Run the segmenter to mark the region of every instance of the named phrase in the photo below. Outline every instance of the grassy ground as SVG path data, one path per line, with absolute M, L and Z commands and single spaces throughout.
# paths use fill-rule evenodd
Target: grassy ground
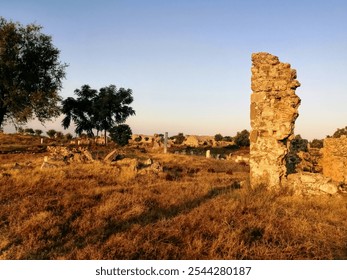
M 43 154 L 0 154 L 0 259 L 347 259 L 347 201 L 345 197 L 296 197 L 287 192 L 275 193 L 261 189 L 252 190 L 247 187 L 248 166 L 236 164 L 230 161 L 223 161 L 194 156 L 139 153 L 138 158 L 152 158 L 164 167 L 164 172 L 130 176 L 118 172 L 114 165 L 97 162 L 84 164 L 73 164 L 52 169 L 40 170 Z M 241 180 L 247 182 L 240 185 Z

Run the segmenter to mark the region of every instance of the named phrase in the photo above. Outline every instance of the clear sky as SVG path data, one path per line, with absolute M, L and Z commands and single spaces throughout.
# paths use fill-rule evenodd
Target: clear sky
M 297 72 L 301 87 L 296 90 L 302 101 L 299 111 L 295 132 L 308 139 L 322 138 L 347 124 L 347 0 L 293 0 L 289 1 L 273 0 L 107 0 L 90 1 L 59 0 L 0 0 L 0 16 L 25 24 L 34 23 L 44 26 L 43 32 L 52 36 L 54 44 L 61 52 L 61 61 L 69 64 L 61 95 L 65 98 L 73 95 L 73 91 L 85 84 L 97 89 L 112 84 L 133 90 L 136 116 L 129 118 L 127 122 L 135 133 L 153 134 L 168 131 L 171 136 L 179 132 L 186 134 L 213 135 L 219 133 L 232 136 L 242 129 L 250 129 L 249 118 L 251 53 L 265 51 L 278 56 L 281 61 L 290 63 Z M 47 123 L 45 130 L 52 128 L 62 130 L 58 119 L 55 123 Z M 39 128 L 38 122 L 30 122 L 27 127 Z

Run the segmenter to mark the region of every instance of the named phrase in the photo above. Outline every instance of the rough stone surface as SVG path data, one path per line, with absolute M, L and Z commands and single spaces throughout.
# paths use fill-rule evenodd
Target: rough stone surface
M 318 173 L 313 173 L 303 172 L 301 173 L 297 173 L 288 175 L 287 179 L 288 187 L 292 188 L 297 193 L 295 194 L 312 195 L 329 194 L 331 195 L 336 194 L 339 190 L 338 186 L 329 178 L 328 178 L 323 175 Z
M 295 93 L 295 89 L 301 85 L 296 79 L 296 71 L 290 67 L 289 63 L 281 63 L 277 57 L 267 53 L 256 53 L 252 55 L 252 72 L 251 87 L 253 92 L 251 96 L 250 116 L 251 120 L 250 147 L 250 179 L 252 187 L 263 184 L 270 188 L 277 188 L 282 185 L 282 181 L 287 175 L 285 160 L 290 142 L 293 138 L 294 125 L 295 121 L 298 116 L 298 108 L 300 104 L 300 99 Z
M 124 158 L 124 155 L 117 149 L 115 149 L 113 150 L 105 156 L 104 161 L 106 162 L 110 162 L 119 160 Z
M 323 168 L 323 174 L 328 177 L 332 178 L 336 182 L 347 184 L 347 139 L 344 135 L 339 138 L 326 138 L 324 141 L 324 146 L 322 150 L 323 156 L 321 163 Z
M 189 135 L 183 143 L 185 145 L 191 147 L 199 147 L 199 140 L 196 136 L 192 135 Z
M 52 160 L 54 160 L 63 161 L 67 163 L 72 162 L 92 162 L 93 158 L 90 152 L 85 148 L 81 147 L 75 148 L 71 148 L 60 146 L 49 146 L 48 145 L 47 150 L 50 154 Z

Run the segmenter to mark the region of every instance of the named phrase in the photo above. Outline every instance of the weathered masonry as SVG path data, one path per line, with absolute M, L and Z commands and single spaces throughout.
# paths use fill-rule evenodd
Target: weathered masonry
M 252 54 L 252 70 L 251 87 L 253 92 L 251 96 L 250 116 L 251 122 L 250 145 L 250 179 L 252 187 L 258 186 L 263 184 L 269 188 L 276 188 L 282 186 L 287 175 L 286 165 L 285 162 L 290 140 L 294 138 L 294 127 L 295 121 L 298 116 L 298 109 L 301 100 L 295 93 L 296 88 L 301 85 L 296 79 L 296 70 L 292 69 L 290 64 L 280 62 L 278 58 L 268 53 L 261 52 Z
M 342 136 L 339 138 L 327 138 L 324 140 L 323 157 L 322 161 L 323 171 L 323 175 L 332 178 L 336 182 L 340 183 L 347 184 L 347 136 Z

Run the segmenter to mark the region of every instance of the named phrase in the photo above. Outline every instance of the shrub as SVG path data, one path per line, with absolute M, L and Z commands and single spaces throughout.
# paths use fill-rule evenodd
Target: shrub
M 57 132 L 55 131 L 57 130 L 51 129 L 46 132 L 47 134 L 50 138 L 54 138 Z
M 310 147 L 313 148 L 323 148 L 323 140 L 321 139 L 313 139 L 310 143 Z
M 179 133 L 178 135 L 170 137 L 172 138 L 169 138 L 175 140 L 175 144 L 181 144 L 185 141 L 185 137 L 183 133 Z
M 60 139 L 64 138 L 64 134 L 62 132 L 58 131 L 57 131 L 55 135 L 55 137 L 58 139 Z
M 73 139 L 73 135 L 70 133 L 66 133 L 68 134 L 64 134 L 66 135 L 64 136 L 66 140 L 72 140 Z
M 244 130 L 240 132 L 237 132 L 236 136 L 234 137 L 234 141 L 237 146 L 242 147 L 246 147 L 250 146 L 249 133 L 249 131 L 248 130 Z
M 332 137 L 334 138 L 338 138 L 342 136 L 342 135 L 346 135 L 347 137 L 347 125 L 345 128 L 337 129 L 334 133 Z
M 223 136 L 220 134 L 216 134 L 214 137 L 215 141 L 222 141 L 223 140 Z
M 234 139 L 230 136 L 224 136 L 223 139 L 223 141 L 228 142 L 232 142 L 233 140 Z
M 112 140 L 116 143 L 121 146 L 126 146 L 131 138 L 132 133 L 131 129 L 128 125 L 124 124 L 122 124 L 120 125 L 114 126 L 114 127 L 110 129 L 110 136 Z
M 35 131 L 31 128 L 28 128 L 24 129 L 25 134 L 34 135 Z
M 35 135 L 39 136 L 44 132 L 42 130 L 38 129 L 35 130 Z

